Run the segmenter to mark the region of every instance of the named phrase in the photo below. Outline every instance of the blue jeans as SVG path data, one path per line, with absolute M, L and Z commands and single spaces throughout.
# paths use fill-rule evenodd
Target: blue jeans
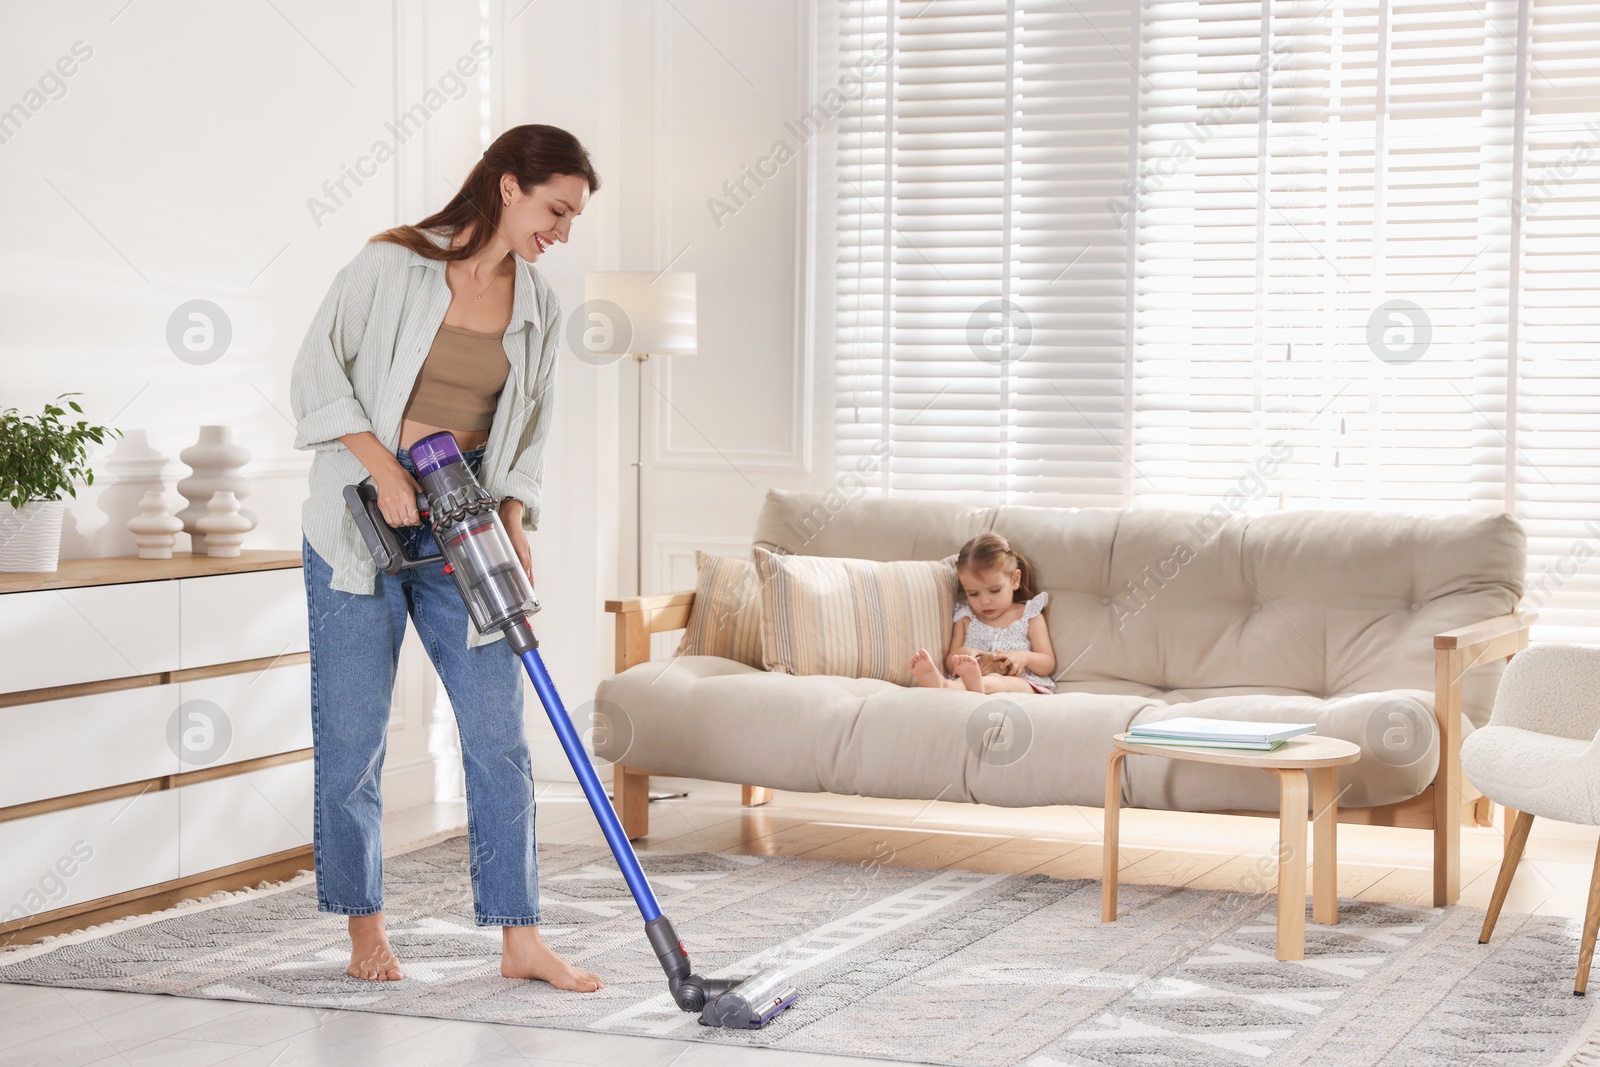
M 426 564 L 392 576 L 377 571 L 373 594 L 353 594 L 331 589 L 332 567 L 303 539 L 302 550 L 310 627 L 311 705 L 314 753 L 314 859 L 319 911 L 354 916 L 382 912 L 381 790 L 379 776 L 385 753 L 393 687 L 408 614 L 433 662 L 456 716 L 462 748 L 468 809 L 469 864 L 477 925 L 537 925 L 539 920 L 534 798 L 530 756 L 523 729 L 523 666 L 505 639 L 472 649 L 466 645 L 468 609 L 442 564 Z M 431 555 L 440 551 L 426 522 L 396 530 L 409 556 Z M 475 474 L 481 468 L 482 448 L 463 452 Z M 401 447 L 396 458 L 415 476 L 408 450 Z

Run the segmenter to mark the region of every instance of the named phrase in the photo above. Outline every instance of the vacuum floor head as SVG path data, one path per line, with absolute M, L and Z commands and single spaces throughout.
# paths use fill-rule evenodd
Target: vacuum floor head
M 781 970 L 766 970 L 735 982 L 726 990 L 708 1000 L 700 1012 L 699 1021 L 702 1025 L 754 1029 L 762 1027 L 779 1013 L 792 1005 L 797 997 L 797 991 Z

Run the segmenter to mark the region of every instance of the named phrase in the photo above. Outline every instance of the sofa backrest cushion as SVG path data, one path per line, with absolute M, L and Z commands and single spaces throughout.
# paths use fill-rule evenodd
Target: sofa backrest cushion
M 836 490 L 826 493 L 770 489 L 757 522 L 753 543 L 774 552 L 880 560 L 936 560 L 952 554 L 968 539 L 990 528 L 995 508 L 898 498 L 852 498 Z
M 1087 509 L 971 505 L 939 502 L 770 490 L 756 526 L 754 543 L 775 552 L 882 559 L 942 559 L 981 531 L 997 530 L 1034 564 L 1039 586 L 1052 594 L 1046 613 L 1061 682 L 1128 681 L 1170 690 L 1240 686 L 1280 687 L 1324 697 L 1396 689 L 1434 689 L 1432 635 L 1512 611 L 1522 596 L 1527 541 L 1519 522 L 1505 514 L 1421 515 L 1363 511 L 1291 511 L 1242 516 L 1225 510 Z M 1474 724 L 1486 722 L 1498 671 L 1470 673 L 1464 703 Z

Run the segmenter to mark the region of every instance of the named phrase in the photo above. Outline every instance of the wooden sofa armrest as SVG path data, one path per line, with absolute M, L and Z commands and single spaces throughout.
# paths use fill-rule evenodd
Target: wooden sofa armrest
M 691 590 L 678 592 L 604 601 L 605 612 L 616 614 L 615 672 L 619 673 L 636 664 L 650 661 L 650 634 L 685 628 L 696 593 Z
M 1435 651 L 1450 650 L 1478 653 L 1489 649 L 1491 653 L 1468 665 L 1465 670 L 1494 658 L 1507 657 L 1527 647 L 1528 632 L 1539 617 L 1537 612 L 1514 612 L 1435 635 L 1434 644 Z M 1496 643 L 1507 646 L 1507 651 L 1499 652 L 1491 649 Z
M 1531 626 L 1538 618 L 1537 612 L 1514 612 L 1435 635 L 1435 713 L 1440 734 L 1439 765 L 1433 785 L 1434 817 L 1434 906 L 1442 907 L 1456 903 L 1460 894 L 1460 840 L 1462 804 L 1469 799 L 1460 761 L 1462 698 L 1462 678 L 1467 671 L 1496 659 L 1507 659 L 1528 647 Z
M 617 615 L 615 669 L 618 673 L 650 659 L 650 634 L 679 629 L 686 627 L 696 592 L 687 591 L 604 601 L 604 610 Z M 636 840 L 649 834 L 649 770 L 617 763 L 613 768 L 613 804 L 629 840 Z M 744 806 L 758 806 L 771 801 L 772 790 L 743 784 L 741 801 Z

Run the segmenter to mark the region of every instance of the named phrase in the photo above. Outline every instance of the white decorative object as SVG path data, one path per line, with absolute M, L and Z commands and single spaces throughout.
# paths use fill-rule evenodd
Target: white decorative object
M 240 501 L 251 492 L 251 483 L 239 473 L 251 456 L 247 448 L 232 441 L 232 427 L 217 425 L 200 426 L 198 442 L 181 451 L 179 457 L 194 473 L 178 482 L 177 489 L 189 504 L 177 514 L 189 534 L 193 553 L 208 555 L 204 532 L 197 523 L 207 512 L 209 503 L 216 492 L 227 491 Z M 247 522 L 245 530 L 253 529 L 256 524 L 255 514 L 241 507 L 238 511 Z
M 139 513 L 127 522 L 127 527 L 134 535 L 140 559 L 171 559 L 177 533 L 182 531 L 184 524 L 170 513 L 168 501 L 164 492 L 159 490 L 149 490 L 144 493 L 139 505 Z
M 215 558 L 239 556 L 244 533 L 253 528 L 253 524 L 240 513 L 238 501 L 232 491 L 217 491 L 211 497 L 206 514 L 200 517 L 196 524 L 200 533 L 203 537 L 207 556 Z
M 171 499 L 166 496 L 164 472 L 171 459 L 148 444 L 148 430 L 143 428 L 130 428 L 125 431 L 104 460 L 106 487 L 95 504 L 108 518 L 102 537 L 96 539 L 96 551 L 90 554 L 123 556 L 137 553 L 138 543 L 132 524 L 140 512 L 146 492 L 156 492 L 162 496 L 164 514 Z M 142 558 L 171 558 L 167 556 Z
M 52 572 L 58 569 L 64 512 L 64 500 L 29 500 L 20 510 L 7 502 L 0 505 L 0 572 Z

